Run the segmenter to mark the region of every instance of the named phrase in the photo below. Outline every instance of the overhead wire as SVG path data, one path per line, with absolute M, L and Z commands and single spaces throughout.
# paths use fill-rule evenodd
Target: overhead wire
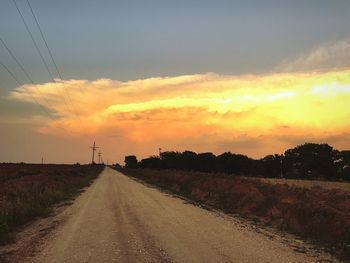
M 42 61 L 47 71 L 50 76 L 50 77 L 53 81 L 54 78 L 50 70 L 48 65 L 45 60 L 42 53 L 41 52 L 37 44 L 31 31 L 30 30 L 28 25 L 23 15 L 18 6 L 16 1 L 14 0 L 12 0 L 23 22 L 28 33 L 29 34 L 32 41 L 38 53 L 39 54 Z
M 3 45 L 12 58 L 20 68 L 22 71 L 26 76 L 31 83 L 34 84 L 34 82 L 22 65 L 18 60 L 16 57 L 4 41 L 0 36 L 0 41 Z
M 0 41 L 12 58 L 23 72 L 32 84 L 35 85 L 35 83 L 23 66 L 19 61 L 5 42 L 0 36 Z M 49 111 L 47 109 L 49 104 L 48 101 L 46 106 L 44 103 L 40 103 L 36 97 L 31 93 L 28 93 L 29 95 L 34 101 L 48 116 L 52 121 L 55 121 L 55 119 Z M 23 86 L 23 83 L 20 82 L 13 72 L 11 72 L 7 66 L 2 62 L 1 63 L 1 64 L 20 86 Z M 57 126 L 59 128 L 65 131 L 67 131 L 68 130 L 63 127 Z M 40 95 L 44 95 L 39 91 L 41 90 L 38 90 Z M 45 97 L 43 97 L 43 100 L 46 101 Z
M 15 73 L 12 73 L 8 67 L 0 60 L 0 64 L 12 77 L 19 86 L 22 86 L 23 85 L 17 78 L 14 74 Z
M 52 72 L 50 70 L 48 65 L 45 60 L 43 55 L 40 50 L 28 25 L 25 20 L 23 15 L 18 6 L 15 0 L 13 0 L 17 10 L 19 13 L 28 33 L 30 36 L 36 49 L 40 56 L 42 61 L 52 80 L 55 82 Z M 55 61 L 51 51 L 46 40 L 37 18 L 31 6 L 29 1 L 27 0 L 28 5 L 33 16 L 35 20 L 37 26 L 40 32 L 40 34 L 47 49 L 53 64 L 55 68 L 60 79 L 63 80 L 62 75 Z M 30 82 L 30 83 L 34 85 L 36 84 L 24 67 L 17 58 L 12 51 L 0 36 L 0 41 L 17 65 L 21 70 Z M 55 119 L 52 115 L 48 110 L 49 104 L 45 97 L 40 90 L 37 90 L 42 96 L 43 101 L 45 101 L 47 105 L 43 102 L 39 102 L 37 98 L 31 93 L 27 93 L 34 101 L 47 115 L 51 120 L 55 121 Z M 18 85 L 23 86 L 23 84 L 16 75 L 6 65 L 3 61 L 0 61 L 0 65 L 4 68 L 15 81 Z M 86 134 L 84 128 L 84 135 L 91 141 L 91 137 Z M 66 131 L 68 130 L 63 127 L 56 126 Z M 75 113 L 80 120 L 81 122 L 80 116 Z M 68 108 L 66 101 L 64 100 L 67 107 Z M 73 105 L 71 101 L 69 102 Z M 84 123 L 81 124 L 84 125 Z
M 0 41 L 3 45 L 12 58 L 14 60 L 21 70 L 25 75 L 27 77 L 31 84 L 35 85 L 36 84 L 30 76 L 23 66 L 16 57 L 8 46 L 2 38 L 0 36 Z M 47 100 L 43 94 L 40 90 L 37 90 L 40 95 L 41 95 L 43 100 L 46 103 L 41 103 L 42 106 L 44 104 L 46 108 L 49 108 L 50 103 Z M 50 115 L 51 117 L 51 114 Z
M 60 79 L 63 79 L 61 74 L 55 61 L 51 51 L 48 45 L 45 37 L 42 30 L 37 18 L 35 14 L 29 1 L 30 0 L 27 0 L 27 3 L 32 14 L 35 20 L 37 26 L 40 32 L 42 38 L 48 51 L 52 61 L 54 65 Z
M 50 56 L 52 62 L 55 68 L 60 79 L 63 80 L 62 74 L 61 73 L 54 58 L 51 50 L 45 37 L 38 20 L 31 5 L 29 0 L 26 0 L 32 15 L 36 23 L 38 29 L 40 33 L 42 39 L 45 44 L 46 47 Z M 67 94 L 69 101 L 73 108 L 75 112 L 74 112 L 77 117 L 79 118 L 81 117 L 78 117 L 77 111 L 73 104 L 68 91 Z M 12 0 L 14 1 L 16 0 Z
M 55 83 L 56 82 L 49 68 L 48 64 L 47 64 L 41 51 L 40 50 L 38 45 L 34 38 L 34 37 L 21 11 L 20 10 L 19 6 L 17 4 L 16 0 L 12 0 L 16 8 L 29 35 L 44 65 L 52 81 L 53 82 Z M 68 111 L 72 111 L 69 108 L 66 100 L 64 94 L 62 94 L 62 99 Z
M 22 86 L 23 84 L 23 83 L 19 81 L 19 80 L 11 70 L 1 61 L 0 60 L 0 65 L 9 73 L 18 85 Z M 39 102 L 35 96 L 30 93 L 29 94 L 31 97 L 40 108 L 47 114 L 50 119 L 54 120 L 54 119 L 46 108 L 41 104 Z M 2 40 L 1 37 L 0 40 Z
M 42 39 L 45 44 L 46 47 L 50 56 L 52 62 L 55 68 L 60 79 L 63 80 L 63 78 L 58 66 L 55 60 L 51 50 L 46 39 L 42 29 L 31 5 L 29 0 L 26 0 L 32 15 L 38 28 Z M 64 87 L 67 91 L 67 94 L 68 100 L 74 110 L 74 115 L 78 118 L 82 125 L 83 126 L 85 126 L 80 116 L 77 112 L 77 110 L 74 105 L 71 99 L 69 94 L 69 90 L 68 90 Z M 85 128 L 83 133 L 89 140 L 93 139 L 86 133 L 85 132 Z M 16 0 L 12 0 L 14 1 Z
M 30 37 L 48 73 L 52 81 L 56 83 L 56 81 L 53 76 L 52 72 L 50 70 L 48 65 L 45 60 L 43 55 L 30 29 L 16 1 L 12 0 L 15 6 Z M 27 3 L 36 23 L 43 41 L 44 42 L 49 54 L 57 72 L 58 76 L 62 79 L 62 76 L 54 59 L 51 51 L 46 40 L 44 35 L 37 18 L 31 6 L 29 1 L 27 1 Z M 21 64 L 17 59 L 12 52 L 5 43 L 3 43 L 8 51 L 16 62 L 20 67 L 32 84 L 34 84 L 34 82 Z M 76 112 L 74 112 L 70 109 L 69 109 L 66 98 L 65 97 L 63 93 L 62 95 L 62 99 L 68 111 L 69 112 L 73 112 L 80 120 L 80 116 L 78 116 Z M 90 136 L 89 138 L 84 132 L 84 135 L 90 140 L 91 140 Z M 45 98 L 45 100 L 46 104 L 50 105 L 49 104 Z

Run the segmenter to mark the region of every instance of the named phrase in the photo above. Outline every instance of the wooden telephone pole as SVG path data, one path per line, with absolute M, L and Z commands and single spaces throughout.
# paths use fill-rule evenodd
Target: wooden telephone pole
M 90 146 L 90 147 L 92 150 L 92 160 L 91 164 L 92 164 L 96 163 L 94 161 L 94 157 L 96 149 L 100 148 L 95 145 L 95 140 L 93 146 Z

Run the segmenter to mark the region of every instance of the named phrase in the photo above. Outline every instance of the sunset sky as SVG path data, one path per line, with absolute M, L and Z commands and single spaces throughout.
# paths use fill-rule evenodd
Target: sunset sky
M 350 149 L 350 0 L 321 1 L 189 1 L 106 1 L 65 1 L 29 0 L 40 25 L 62 77 L 60 78 L 51 60 L 26 0 L 15 0 L 55 80 L 51 79 L 12 0 L 0 1 L 0 36 L 22 65 L 34 83 L 29 80 L 0 41 L 0 162 L 40 162 L 42 155 L 46 162 L 90 162 L 91 154 L 89 147 L 94 141 L 100 146 L 105 161 L 122 163 L 125 155 L 134 154 L 141 158 L 159 153 L 157 149 L 220 153 L 229 151 L 259 158 L 271 153 L 282 153 L 288 148 L 307 142 L 328 143 L 338 149 Z M 17 84 L 8 69 L 22 85 Z

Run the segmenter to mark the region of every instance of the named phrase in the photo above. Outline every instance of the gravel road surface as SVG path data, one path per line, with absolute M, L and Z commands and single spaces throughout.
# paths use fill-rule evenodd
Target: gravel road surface
M 156 189 L 145 185 L 107 167 L 90 187 L 77 198 L 72 205 L 66 208 L 67 219 L 51 233 L 36 255 L 31 258 L 31 262 L 144 262 L 310 262 L 317 262 L 316 258 L 305 253 L 299 253 L 291 246 L 278 239 L 257 231 L 237 219 L 218 212 L 205 210 L 176 197 L 171 196 Z

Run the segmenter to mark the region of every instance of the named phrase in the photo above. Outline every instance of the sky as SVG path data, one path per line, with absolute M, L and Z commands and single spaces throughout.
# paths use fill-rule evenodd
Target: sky
M 125 155 L 134 154 L 141 158 L 157 154 L 159 149 L 219 153 L 229 151 L 259 158 L 271 153 L 282 153 L 287 149 L 306 142 L 328 143 L 338 149 L 349 149 L 350 107 L 350 9 L 350 0 L 290 1 L 204 1 L 147 1 L 29 0 L 62 77 L 58 74 L 42 39 L 26 0 L 15 0 L 54 79 L 48 73 L 12 0 L 2 0 L 0 4 L 0 37 L 16 57 L 33 81 L 29 80 L 0 42 L 0 62 L 6 66 L 20 83 L 16 82 L 4 67 L 0 65 L 0 162 L 40 162 L 43 156 L 46 162 L 85 163 L 91 160 L 91 145 L 95 140 L 105 161 L 122 163 Z

